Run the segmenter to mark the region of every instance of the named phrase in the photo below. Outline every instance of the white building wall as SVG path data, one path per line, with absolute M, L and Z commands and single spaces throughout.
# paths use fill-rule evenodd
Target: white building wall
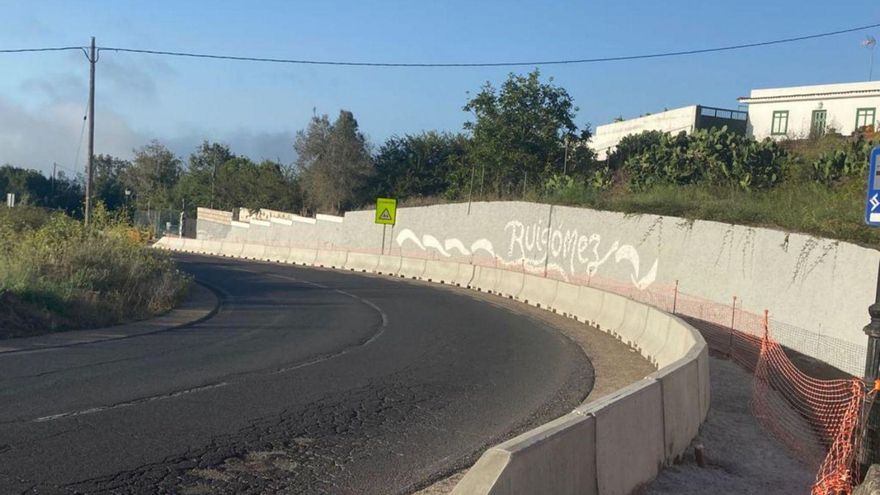
M 596 153 L 600 160 L 606 159 L 608 153 L 612 152 L 621 139 L 626 136 L 652 130 L 673 133 L 684 131 L 688 133 L 692 132 L 696 123 L 697 105 L 690 106 L 666 111 L 650 115 L 618 122 L 597 126 L 589 145 Z
M 880 117 L 880 82 L 868 82 L 752 90 L 750 97 L 739 100 L 749 105 L 749 134 L 759 140 L 769 137 L 773 139 L 796 139 L 808 137 L 810 132 L 813 110 L 823 110 L 827 111 L 826 130 L 833 129 L 844 135 L 851 135 L 856 129 L 856 114 L 858 108 L 875 108 L 875 120 Z M 788 129 L 785 135 L 771 135 L 773 111 L 789 111 Z M 759 99 L 769 97 L 775 98 L 768 100 Z

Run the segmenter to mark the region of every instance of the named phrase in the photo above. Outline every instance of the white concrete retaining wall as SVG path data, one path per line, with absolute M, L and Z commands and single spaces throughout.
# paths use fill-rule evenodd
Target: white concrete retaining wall
M 650 215 L 635 215 L 521 202 L 483 202 L 471 204 L 455 204 L 399 209 L 396 226 L 384 228 L 374 223 L 374 211 L 349 212 L 332 220 L 293 221 L 291 225 L 280 224 L 237 226 L 238 222 L 217 221 L 225 211 L 198 219 L 198 239 L 216 239 L 303 248 L 345 250 L 458 262 L 544 274 L 568 283 L 601 285 L 607 281 L 632 290 L 670 291 L 678 279 L 681 292 L 728 306 L 736 295 L 737 308 L 759 316 L 768 308 L 772 320 L 771 333 L 784 345 L 857 375 L 861 374 L 866 338 L 861 328 L 870 321 L 866 308 L 873 302 L 880 252 L 852 244 L 774 230 Z M 517 275 L 501 274 L 495 282 L 503 294 L 513 297 L 523 288 Z M 475 270 L 476 280 L 499 274 Z
M 487 450 L 453 490 L 458 495 L 495 494 L 628 494 L 655 477 L 661 468 L 682 454 L 697 433 L 709 409 L 708 348 L 698 332 L 680 319 L 656 309 L 615 294 L 522 272 L 475 265 L 470 263 L 319 249 L 307 264 L 370 272 L 465 286 L 470 288 L 513 298 L 588 322 L 626 342 L 659 367 L 658 371 L 631 385 L 588 404 L 583 404 L 569 414 Z M 228 242 L 218 247 L 216 241 L 163 238 L 156 244 L 157 248 L 220 255 L 224 252 L 237 252 L 239 257 L 247 258 L 250 253 L 261 253 L 268 260 L 281 256 L 272 254 L 278 247 Z

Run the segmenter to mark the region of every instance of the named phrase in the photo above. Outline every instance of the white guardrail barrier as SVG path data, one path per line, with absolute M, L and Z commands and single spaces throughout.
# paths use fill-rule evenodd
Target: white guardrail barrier
M 677 317 L 623 296 L 533 275 L 496 268 L 459 263 L 333 250 L 321 250 L 165 237 L 154 244 L 158 249 L 337 268 L 451 284 L 512 298 L 577 319 L 612 334 L 658 366 L 658 370 L 639 381 L 610 394 L 580 406 L 572 412 L 487 450 L 454 488 L 453 495 L 574 494 L 628 495 L 649 481 L 684 452 L 705 420 L 709 406 L 708 348 L 698 331 Z

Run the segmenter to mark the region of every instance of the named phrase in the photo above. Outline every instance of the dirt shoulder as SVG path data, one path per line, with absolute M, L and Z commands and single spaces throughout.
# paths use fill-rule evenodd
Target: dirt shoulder
M 26 337 L 0 339 L 0 353 L 15 353 L 38 352 L 50 349 L 131 337 L 182 328 L 211 317 L 219 309 L 220 299 L 214 291 L 199 283 L 193 283 L 187 296 L 178 307 L 158 317 L 131 323 L 95 329 L 69 331 Z

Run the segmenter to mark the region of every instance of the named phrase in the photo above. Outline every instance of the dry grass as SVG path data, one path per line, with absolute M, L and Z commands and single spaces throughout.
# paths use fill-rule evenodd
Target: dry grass
M 26 208 L 17 208 L 0 213 L 0 338 L 72 329 L 101 327 L 160 314 L 173 308 L 188 290 L 189 278 L 177 270 L 173 261 L 164 254 L 149 249 L 124 222 L 101 212 L 97 215 L 94 228 L 85 228 L 82 223 L 62 214 L 44 215 L 41 222 L 21 222 L 22 217 L 35 218 L 40 217 Z

